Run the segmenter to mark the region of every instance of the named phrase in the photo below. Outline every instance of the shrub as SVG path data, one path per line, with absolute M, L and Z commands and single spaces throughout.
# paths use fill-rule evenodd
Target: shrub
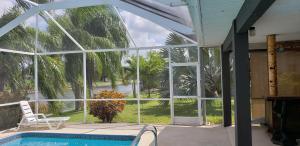
M 49 104 L 50 112 L 54 115 L 62 115 L 64 106 L 64 103 L 60 101 L 54 101 L 54 102 Z
M 46 103 L 40 102 L 38 105 L 38 113 L 42 113 L 47 114 L 49 111 L 48 104 Z M 34 113 L 35 111 L 35 102 L 29 102 L 29 104 L 31 108 L 33 111 Z
M 126 103 L 126 101 L 119 100 L 115 100 L 113 101 L 91 101 L 90 104 L 90 114 L 100 119 L 105 123 L 111 123 L 113 119 L 118 113 L 123 111 Z M 110 91 L 104 90 L 106 91 L 99 92 L 93 97 L 96 99 L 110 99 L 108 98 L 115 99 L 121 99 L 125 97 L 123 94 L 116 91 Z

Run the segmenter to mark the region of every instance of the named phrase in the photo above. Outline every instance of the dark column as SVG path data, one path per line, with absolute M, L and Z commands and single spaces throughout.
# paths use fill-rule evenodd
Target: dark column
M 221 55 L 222 61 L 222 88 L 223 106 L 223 121 L 224 127 L 227 127 L 232 125 L 232 121 L 231 106 L 231 98 L 230 81 L 230 68 L 229 51 L 225 52 L 225 50 L 222 45 Z
M 232 42 L 232 48 L 234 59 L 234 65 L 235 91 L 235 146 L 252 146 L 251 125 L 250 99 L 250 75 L 249 57 L 248 50 L 249 52 L 248 31 L 241 33 L 237 33 L 236 28 L 236 24 L 234 20 L 233 24 L 234 32 Z

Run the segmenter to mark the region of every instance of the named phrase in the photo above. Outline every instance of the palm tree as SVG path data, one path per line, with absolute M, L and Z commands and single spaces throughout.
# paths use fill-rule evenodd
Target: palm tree
M 221 54 L 220 49 L 212 48 L 204 48 L 203 51 L 204 61 L 204 65 L 205 83 L 205 91 L 206 97 L 219 97 L 221 93 L 221 63 L 220 56 Z
M 130 58 L 132 59 L 128 60 L 127 61 L 128 66 L 124 67 L 125 73 L 125 81 L 132 81 L 133 97 L 136 98 L 137 96 L 136 86 L 137 76 L 137 57 L 132 57 Z
M 196 92 L 197 88 L 196 69 L 193 69 L 189 67 L 175 67 L 177 68 L 173 68 L 173 79 L 173 86 L 178 90 L 174 90 L 174 94 L 177 95 L 194 95 Z M 175 48 L 170 51 L 171 57 L 171 61 L 174 62 L 180 63 L 185 62 L 192 62 L 197 61 L 198 56 L 197 49 L 193 48 Z M 169 73 L 169 65 L 168 67 L 169 62 L 167 62 L 165 68 L 162 73 L 160 77 L 160 94 L 162 98 L 170 98 Z M 170 33 L 166 41 L 166 45 L 173 45 L 188 44 L 189 42 L 181 37 L 177 35 L 174 33 Z M 166 49 L 162 49 L 160 53 L 161 53 L 164 58 L 168 58 L 168 50 Z M 167 102 L 163 102 L 161 103 L 165 105 L 169 103 Z
M 34 70 L 33 63 L 33 56 L 10 54 L 12 53 L 1 53 L 0 56 L 0 75 L 0 91 L 4 91 L 4 87 L 7 86 L 13 94 L 16 91 L 23 91 L 25 97 L 28 93 L 28 91 L 33 90 L 33 74 Z M 39 80 L 39 89 L 43 95 L 52 98 L 57 98 L 57 94 L 59 93 L 63 94 L 63 89 L 65 85 L 65 82 L 63 74 L 63 69 L 64 67 L 59 58 L 55 57 L 39 56 L 38 62 L 39 74 L 38 78 Z M 32 52 L 35 48 L 34 41 L 36 30 L 33 28 L 27 27 L 20 25 L 0 38 L 0 47 L 2 48 L 15 49 L 24 51 L 28 51 Z M 21 7 L 13 7 L 6 13 L 0 18 L 0 26 L 2 26 L 16 17 L 21 13 Z M 42 32 L 38 32 L 40 36 L 46 36 Z M 44 43 L 46 40 L 41 39 Z M 29 75 L 32 78 L 28 78 Z
M 110 48 L 121 47 L 127 47 L 128 43 L 125 28 L 119 25 L 120 23 L 117 16 L 113 14 L 109 8 L 102 6 L 94 6 L 96 7 L 78 8 L 70 10 L 66 10 L 65 14 L 63 15 L 56 16 L 56 19 L 74 38 L 77 41 L 86 49 Z M 117 52 L 104 52 L 99 53 L 87 53 L 87 82 L 89 91 L 91 97 L 93 92 L 93 82 L 105 78 L 109 78 L 111 82 L 112 87 L 116 88 L 116 81 L 118 76 L 123 76 L 122 73 L 121 60 L 123 53 Z M 82 96 L 82 54 L 69 54 L 64 56 L 66 80 L 70 83 L 76 99 L 83 97 Z M 60 48 L 64 50 L 75 50 L 77 47 L 63 32 L 59 31 L 52 21 L 48 20 L 49 27 L 48 30 L 52 37 L 61 38 Z M 75 109 L 79 110 L 79 104 Z
M 56 18 L 79 43 L 86 49 L 125 47 L 129 46 L 124 26 L 120 26 L 120 22 L 115 14 L 109 8 L 101 6 L 96 7 L 80 8 L 65 11 L 64 15 L 57 16 Z M 62 57 L 54 56 L 51 57 L 39 56 L 39 85 L 41 93 L 49 98 L 56 98 L 58 93 L 63 94 L 63 89 L 66 84 L 65 79 L 70 83 L 76 99 L 82 97 L 82 54 L 69 54 Z M 113 88 L 115 87 L 118 76 L 123 76 L 123 73 L 121 65 L 121 60 L 123 53 L 117 52 L 109 52 L 105 53 L 87 53 L 87 80 L 91 95 L 92 93 L 93 81 L 108 77 L 110 80 Z M 43 32 L 39 31 L 39 50 L 46 50 L 59 51 L 62 50 L 73 50 L 77 47 L 62 31 L 58 30 L 54 23 L 45 16 L 41 15 L 48 23 L 48 32 Z M 23 48 L 28 51 L 32 51 L 35 48 L 33 39 L 36 32 L 33 28 L 24 28 L 23 26 L 19 26 L 1 38 L 0 45 L 4 48 Z M 20 8 L 14 7 L 15 11 L 11 11 L 1 18 L 0 25 L 2 26 L 20 14 Z M 7 80 L 12 80 L 12 77 L 4 77 L 0 79 L 0 88 L 7 84 Z M 12 76 L 16 69 L 6 70 L 2 73 Z M 27 4 L 18 0 L 19 4 L 25 9 L 30 8 Z

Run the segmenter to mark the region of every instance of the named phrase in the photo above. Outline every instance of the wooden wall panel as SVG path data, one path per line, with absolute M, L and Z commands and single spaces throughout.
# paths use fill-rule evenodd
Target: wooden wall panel
M 267 53 L 266 51 L 260 52 L 262 51 L 259 51 L 255 52 L 251 52 L 250 55 L 250 65 L 251 93 L 251 98 L 252 100 L 251 105 L 252 115 L 252 119 L 262 118 L 265 117 L 265 112 L 264 99 L 268 94 L 268 76 Z
M 250 71 L 251 83 L 252 113 L 252 119 L 260 118 L 265 116 L 265 112 L 264 101 L 263 102 L 264 97 L 268 96 L 268 78 L 267 55 L 267 51 L 256 51 L 250 53 Z M 278 71 L 277 69 L 278 87 L 278 96 L 300 96 L 300 51 L 295 51 L 287 50 L 289 51 L 277 52 L 277 65 Z
M 278 95 L 281 96 L 300 96 L 300 52 L 298 51 L 285 51 L 283 52 L 279 52 L 277 57 L 278 75 Z
M 251 52 L 250 55 L 250 68 L 251 86 L 251 97 L 254 98 L 263 98 L 267 96 L 268 94 L 268 75 L 267 58 L 267 54 L 268 53 L 259 51 L 260 52 Z

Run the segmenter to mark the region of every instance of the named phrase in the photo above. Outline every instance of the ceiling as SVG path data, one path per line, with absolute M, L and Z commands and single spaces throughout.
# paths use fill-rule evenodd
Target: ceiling
M 194 31 L 196 32 L 198 39 L 199 45 L 205 47 L 220 46 L 225 39 L 229 31 L 232 24 L 233 20 L 237 15 L 241 7 L 245 0 L 187 0 L 194 27 Z
M 266 12 L 253 26 L 254 26 L 256 31 L 256 35 L 253 37 L 249 37 L 250 44 L 251 43 L 266 42 L 266 35 L 273 34 L 277 34 L 277 41 L 299 40 L 300 40 L 300 1 L 298 0 L 276 0 Z

